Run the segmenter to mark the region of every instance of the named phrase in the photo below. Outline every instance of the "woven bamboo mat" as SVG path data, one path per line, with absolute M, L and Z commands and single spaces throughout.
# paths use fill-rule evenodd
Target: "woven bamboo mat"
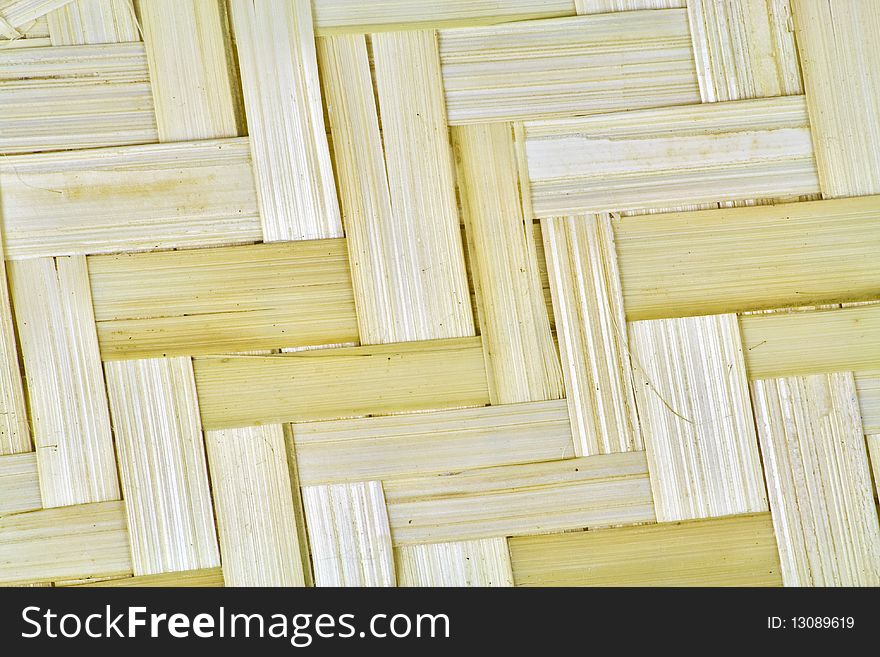
M 871 0 L 140 0 L 0 0 L 0 193 L 5 271 L 0 286 L 0 583 L 47 585 L 352 585 L 356 586 L 541 585 L 880 585 L 880 533 L 876 500 L 880 471 L 880 48 L 880 2 Z

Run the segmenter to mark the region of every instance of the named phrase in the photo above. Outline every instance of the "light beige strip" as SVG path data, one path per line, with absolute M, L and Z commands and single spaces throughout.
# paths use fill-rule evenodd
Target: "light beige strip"
M 0 265 L 0 456 L 33 451 L 28 420 L 28 414 L 23 391 L 18 350 L 13 321 L 5 260 Z M 0 256 L 2 256 L 2 244 L 0 244 Z
M 869 459 L 871 463 L 875 488 L 875 495 L 880 497 L 880 434 L 875 434 L 866 436 Z
M 41 494 L 38 475 L 37 456 L 33 451 L 28 453 L 0 455 L 0 516 L 36 510 L 42 508 Z
M 682 8 L 687 4 L 686 0 L 574 0 L 576 10 L 579 15 L 590 14 L 598 14 L 612 12 L 651 9 Z
M 199 570 L 180 572 L 160 573 L 160 574 L 118 578 L 75 585 L 81 587 L 224 587 L 223 571 L 219 568 L 212 568 Z
M 859 405 L 863 427 L 865 434 L 880 434 L 880 371 L 864 371 L 854 373 L 857 388 Z
M 11 286 L 27 381 L 44 508 L 119 499 L 118 481 L 106 394 L 97 341 L 85 258 L 80 256 L 19 261 L 10 265 Z
M 44 47 L 52 45 L 49 36 L 49 31 L 46 16 L 43 16 L 16 29 L 11 26 L 0 15 L 0 50 L 39 47 Z
M 402 546 L 394 550 L 398 576 L 398 585 L 406 587 L 502 587 L 514 585 L 506 537 L 468 541 Z
M 141 40 L 131 0 L 75 0 L 48 14 L 48 25 L 53 46 L 133 42 Z
M 752 383 L 756 418 L 766 472 L 772 515 L 781 557 L 784 583 L 789 586 L 880 586 L 880 533 L 854 379 L 850 372 L 762 380 Z
M 70 0 L 3 0 L 0 4 L 0 25 L 6 24 L 6 29 L 22 27 L 31 22 L 67 4 Z

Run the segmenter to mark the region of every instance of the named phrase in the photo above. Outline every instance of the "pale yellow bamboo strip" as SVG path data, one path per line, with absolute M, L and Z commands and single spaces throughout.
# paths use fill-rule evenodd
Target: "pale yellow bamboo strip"
M 875 491 L 875 496 L 880 497 L 880 433 L 866 436 L 868 455 L 872 468 Z
M 0 50 L 0 153 L 20 153 L 156 142 L 158 138 L 143 44 L 112 44 L 96 46 L 69 46 Z
M 468 541 L 401 546 L 395 550 L 395 559 L 398 576 L 398 585 L 406 587 L 504 587 L 514 585 L 506 537 Z
M 794 35 L 791 29 L 791 10 L 789 0 L 688 0 L 687 7 L 703 103 L 802 94 L 803 90 Z
M 17 28 L 13 28 L 0 17 L 0 50 L 19 48 L 44 47 L 51 45 L 46 17 L 43 16 Z
M 503 465 L 574 457 L 571 439 L 571 431 L 566 404 L 561 400 L 412 414 L 297 424 L 293 429 L 300 483 L 306 485 L 388 479 Z
M 644 449 L 635 403 L 622 298 L 610 217 L 604 214 L 544 219 L 541 224 L 561 358 L 576 453 L 580 456 Z
M 752 386 L 756 420 L 766 472 L 772 515 L 780 553 L 784 583 L 789 586 L 880 586 L 880 533 L 853 373 L 836 373 L 754 381 Z
M 548 462 L 506 466 L 404 479 L 383 481 L 394 543 L 398 545 L 458 541 L 584 528 L 655 521 L 654 510 L 644 452 L 627 452 Z
M 241 96 L 227 24 L 225 4 L 218 0 L 139 0 L 138 6 L 150 71 L 160 141 L 164 142 L 235 137 L 244 133 L 241 112 Z
M 543 217 L 590 212 L 676 207 L 688 204 L 810 194 L 819 190 L 804 96 L 784 97 L 633 111 L 579 118 L 526 122 L 526 149 L 534 216 Z
M 293 494 L 288 468 L 283 430 L 279 424 L 257 427 L 207 432 L 206 439 L 225 579 L 228 586 L 305 586 L 294 506 Z
M 19 27 L 25 26 L 31 22 L 67 4 L 70 0 L 0 0 L 0 32 L 9 38 L 15 38 L 8 32 Z
M 133 6 L 131 0 L 75 0 L 47 14 L 49 32 L 53 46 L 133 42 L 141 40 Z
M 735 314 L 634 322 L 629 325 L 639 418 L 645 442 L 658 521 L 673 521 L 765 511 L 767 505 L 739 330 Z
M 208 475 L 191 362 L 189 358 L 161 358 L 157 359 L 110 362 L 105 364 L 108 392 L 113 420 L 123 492 L 126 502 L 135 576 L 213 567 L 220 564 L 208 479 Z
M 585 532 L 517 537 L 509 540 L 514 579 L 517 586 L 782 586 L 781 569 L 770 514 L 763 513 L 676 523 L 668 523 Z
M 0 516 L 4 515 L 36 510 L 42 508 L 37 462 L 37 456 L 33 451 L 24 453 L 0 455 Z
M 686 6 L 688 0 L 574 0 L 576 10 L 579 15 L 596 14 L 611 12 L 651 9 L 682 8 Z
M 88 260 L 100 348 L 104 359 L 134 358 L 217 353 L 350 342 L 358 341 L 358 329 L 344 239 L 335 239 L 122 255 L 94 256 Z
M 750 379 L 755 379 L 807 374 L 823 372 L 875 370 L 880 369 L 880 303 L 837 309 L 779 313 L 743 315 L 740 319 L 743 346 Z
M 24 260 L 10 263 L 11 288 L 26 375 L 44 508 L 119 499 L 118 481 L 103 374 L 99 355 L 85 257 L 78 256 Z
M 342 237 L 343 231 L 324 123 L 310 4 L 309 0 L 293 0 L 289 2 L 255 2 L 251 0 L 231 0 L 230 6 L 240 67 L 246 112 L 265 241 Z
M 130 574 L 132 569 L 125 515 L 124 504 L 119 500 L 36 511 L 0 517 L 0 583 L 49 582 L 59 580 L 94 577 L 104 577 Z
M 561 398 L 563 394 L 562 378 L 557 352 L 552 340 L 541 288 L 530 220 L 524 219 L 519 196 L 518 175 L 511 128 L 507 123 L 457 127 L 453 131 L 466 226 L 470 239 L 470 262 L 473 269 L 481 331 L 487 362 L 487 372 L 492 403 L 503 404 Z
M 627 318 L 634 320 L 764 309 L 872 299 L 880 297 L 880 230 L 876 229 L 880 213 L 880 196 L 665 214 L 657 218 L 625 217 L 614 224 Z
M 0 158 L 0 208 L 7 259 L 66 254 L 95 253 L 249 242 L 262 239 L 248 144 L 244 139 L 136 146 Z
M 864 371 L 854 373 L 863 428 L 865 434 L 880 434 L 880 371 Z
M 483 405 L 489 402 L 481 342 L 479 337 L 386 345 L 312 350 L 268 356 L 196 357 L 194 361 L 203 424 L 207 430 L 273 422 L 298 422 Z
M 880 126 L 876 120 L 880 109 L 880 51 L 876 46 L 876 38 L 880 28 L 880 6 L 872 0 L 791 0 L 812 129 L 822 193 L 826 197 L 851 196 L 880 193 Z
M 206 569 L 180 572 L 173 572 L 131 577 L 117 578 L 95 582 L 84 583 L 74 585 L 80 587 L 220 587 L 224 586 L 224 572 L 219 568 Z
M 381 482 L 371 481 L 359 483 L 307 486 L 302 489 L 307 525 L 311 546 L 316 586 L 395 586 L 396 581 L 389 523 Z
M 0 456 L 33 451 L 32 444 L 22 384 L 18 349 L 14 326 L 7 279 L 5 260 L 0 265 Z M 2 259 L 2 243 L 0 243 L 0 259 Z
M 698 103 L 700 99 L 686 13 L 682 8 L 662 11 L 629 12 L 514 23 L 488 27 L 442 30 L 439 35 L 440 55 L 449 121 L 453 125 L 478 122 L 523 120 Z

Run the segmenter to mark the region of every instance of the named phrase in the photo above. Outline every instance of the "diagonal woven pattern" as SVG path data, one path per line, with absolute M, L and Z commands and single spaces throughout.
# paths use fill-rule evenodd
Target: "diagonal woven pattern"
M 0 212 L 5 270 L 0 266 L 0 584 L 134 586 L 880 585 L 880 50 L 880 1 L 860 0 L 100 0 L 0 0 Z

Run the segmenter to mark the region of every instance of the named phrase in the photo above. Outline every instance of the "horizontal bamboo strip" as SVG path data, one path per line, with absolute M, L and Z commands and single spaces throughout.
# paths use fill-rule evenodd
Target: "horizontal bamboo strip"
M 224 586 L 223 572 L 219 567 L 207 569 L 177 572 L 172 572 L 131 577 L 117 578 L 75 585 L 81 587 L 212 587 L 220 587 Z
M 630 323 L 630 340 L 636 377 L 636 399 L 645 442 L 658 522 L 675 521 L 765 511 L 767 504 L 737 319 L 735 315 L 710 316 Z
M 514 585 L 506 537 L 447 543 L 439 543 L 402 546 L 394 550 L 399 586 L 408 587 L 501 587 Z
M 357 342 L 359 336 L 344 239 L 335 239 L 137 254 L 94 256 L 88 259 L 99 341 L 104 359 L 137 358 L 190 354 L 213 354 L 248 350 Z
M 880 371 L 855 372 L 855 380 L 858 394 L 858 398 L 864 432 L 866 434 L 880 434 Z
M 567 409 L 564 401 L 555 400 L 423 413 L 297 424 L 293 429 L 296 457 L 301 485 L 388 479 L 503 465 L 574 457 Z
M 213 245 L 262 239 L 247 138 L 162 145 L 135 146 L 0 158 L 0 202 L 6 257 L 13 258 Z
M 516 586 L 777 586 L 782 585 L 780 561 L 769 513 L 675 523 L 669 523 L 584 532 L 512 538 L 509 543 Z
M 794 197 L 819 191 L 804 96 L 785 97 L 634 111 L 580 118 L 527 122 L 525 144 L 535 217 L 544 217 L 577 213 L 674 207 L 689 204 L 771 197 Z
M 534 119 L 694 103 L 700 101 L 686 12 L 682 8 L 664 11 L 629 12 L 514 23 L 489 27 L 442 30 L 439 36 L 441 62 L 449 121 L 452 125 L 479 122 Z
M 284 435 L 280 424 L 207 432 L 206 439 L 225 579 L 228 586 L 304 586 L 305 582 L 294 510 L 293 494 L 286 455 Z
M 0 456 L 25 452 L 30 452 L 33 448 L 28 421 L 28 413 L 23 392 L 18 349 L 13 319 L 5 263 L 5 259 L 0 265 Z M 2 256 L 2 245 L 0 245 L 0 256 Z
M 787 586 L 880 586 L 880 529 L 853 376 L 850 372 L 761 380 L 753 383 L 752 389 L 755 402 L 755 416 L 763 454 L 773 520 L 779 546 L 784 581 Z
M 743 311 L 874 299 L 880 297 L 880 229 L 880 196 L 664 214 L 656 217 L 640 216 L 623 217 L 614 225 L 627 319 L 634 320 Z
M 485 538 L 654 521 L 655 517 L 644 452 L 627 452 L 558 461 L 509 466 L 386 481 L 384 485 L 393 539 L 396 545 L 457 541 Z
M 111 44 L 101 45 L 8 49 L 0 48 L 0 153 L 17 153 L 87 148 L 157 142 L 158 136 L 143 44 Z
M 207 430 L 272 422 L 299 422 L 412 411 L 483 405 L 489 403 L 481 341 L 478 337 L 374 346 L 312 350 L 268 356 L 197 357 L 194 361 L 203 424 Z
M 9 38 L 14 38 L 8 32 L 16 28 L 25 26 L 29 23 L 67 4 L 70 0 L 1 0 L 0 5 L 0 32 Z
M 131 563 L 123 502 L 112 501 L 43 510 L 0 517 L 0 584 L 8 584 L 117 576 L 131 573 Z
M 869 304 L 837 309 L 782 313 L 743 315 L 740 319 L 743 347 L 750 379 L 848 370 L 853 371 L 880 369 L 880 304 Z
M 686 6 L 686 0 L 574 0 L 575 7 L 578 14 L 582 15 L 591 14 L 598 14 L 610 12 L 652 9 L 682 8 Z
M 302 489 L 304 507 L 312 554 L 316 586 L 394 586 L 396 582 L 389 524 L 381 482 L 371 481 L 359 483 L 307 486 Z
M 816 152 L 817 162 L 822 191 L 826 197 L 851 196 L 880 193 L 880 127 L 876 121 L 880 109 L 880 51 L 876 46 L 876 38 L 880 28 L 880 6 L 872 0 L 792 0 L 792 7 Z
M 37 457 L 33 451 L 28 453 L 0 455 L 0 516 L 4 515 L 36 510 L 42 508 L 40 488 L 38 476 Z
M 32 259 L 10 263 L 10 283 L 26 376 L 44 508 L 119 499 L 119 488 L 107 400 L 97 342 L 85 257 L 72 257 Z
M 49 31 L 53 45 L 75 45 L 131 42 L 140 41 L 140 37 L 133 6 L 131 0 L 75 0 L 47 14 Z

